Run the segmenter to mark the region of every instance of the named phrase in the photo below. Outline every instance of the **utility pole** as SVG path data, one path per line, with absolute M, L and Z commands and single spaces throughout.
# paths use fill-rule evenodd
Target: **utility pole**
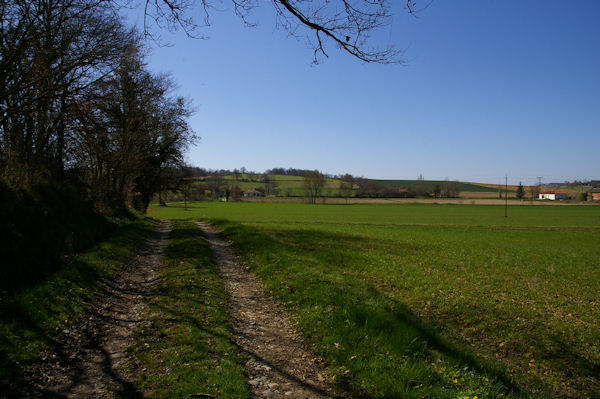
M 507 218 L 507 199 L 508 195 L 507 182 L 507 174 L 505 177 L 505 213 L 504 217 Z

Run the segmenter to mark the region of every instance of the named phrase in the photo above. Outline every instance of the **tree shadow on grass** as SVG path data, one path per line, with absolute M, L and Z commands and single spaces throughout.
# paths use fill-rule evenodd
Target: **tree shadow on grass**
M 377 380 L 379 376 L 369 368 L 383 368 L 389 375 L 387 392 L 382 395 L 407 395 L 415 386 L 432 385 L 431 391 L 447 396 L 454 386 L 448 384 L 449 377 L 443 371 L 429 364 L 436 362 L 438 357 L 453 370 L 468 370 L 478 380 L 491 381 L 497 392 L 518 397 L 529 397 L 528 393 L 515 383 L 503 366 L 475 355 L 467 345 L 448 338 L 435 327 L 426 323 L 402 302 L 357 276 L 356 270 L 351 270 L 351 266 L 333 263 L 343 257 L 345 249 L 356 251 L 354 247 L 366 248 L 381 247 L 381 241 L 366 237 L 313 230 L 278 229 L 271 227 L 261 230 L 226 221 L 216 222 L 235 243 L 241 253 L 251 260 L 251 265 L 277 297 L 300 313 L 300 323 L 305 334 L 309 337 L 323 357 L 333 364 L 342 365 L 351 371 L 347 377 L 340 378 L 344 388 L 367 396 L 359 381 Z M 436 250 L 423 244 L 415 243 L 404 249 L 414 252 Z M 362 357 L 361 361 L 349 361 L 357 357 Z M 396 373 L 397 368 L 405 370 Z
M 118 315 L 114 317 L 100 316 L 92 324 L 84 322 L 72 327 L 66 335 L 56 336 L 32 319 L 25 313 L 19 313 L 17 322 L 26 330 L 31 332 L 44 341 L 47 348 L 44 352 L 45 357 L 34 364 L 16 362 L 5 357 L 1 364 L 3 370 L 7 372 L 8 378 L 0 387 L 7 398 L 35 397 L 52 398 L 69 398 L 80 383 L 91 384 L 89 372 L 90 365 L 82 358 L 90 358 L 87 354 L 91 353 L 95 364 L 101 371 L 97 377 L 109 382 L 113 386 L 117 387 L 113 395 L 118 398 L 141 398 L 142 394 L 136 390 L 135 386 L 121 377 L 116 370 L 111 354 L 104 348 L 105 330 L 96 324 L 116 325 L 131 321 Z M 112 284 L 107 284 L 104 293 L 111 291 L 111 295 L 148 295 L 143 291 L 137 292 L 129 287 L 119 287 Z M 55 379 L 57 370 L 61 370 L 59 380 Z M 53 375 L 52 379 L 48 379 L 48 375 Z
M 66 352 L 65 344 L 58 332 L 51 329 L 45 325 L 44 317 L 39 318 L 35 313 L 36 309 L 24 300 L 9 300 L 0 305 L 1 323 L 10 327 L 10 334 L 17 334 L 30 337 L 47 348 L 45 352 L 54 354 L 58 363 L 68 362 L 69 356 Z M 34 385 L 27 381 L 25 374 L 34 364 L 34 359 L 29 359 L 31 355 L 25 355 L 28 360 L 16 361 L 13 354 L 25 350 L 19 347 L 22 343 L 18 337 L 16 342 L 11 342 L 10 336 L 2 335 L 0 339 L 0 366 L 2 370 L 2 380 L 0 380 L 0 391 L 4 392 L 9 397 L 20 397 L 26 392 L 44 397 L 62 397 L 56 394 Z M 82 261 L 74 261 L 69 266 L 72 270 L 71 275 L 77 275 L 85 286 L 103 278 L 97 269 Z M 42 312 L 52 311 L 45 307 L 52 304 L 40 303 Z
M 89 363 L 83 360 L 86 352 L 92 352 L 93 362 L 101 371 L 99 377 L 116 387 L 114 395 L 124 398 L 137 398 L 142 396 L 132 384 L 125 380 L 116 372 L 111 355 L 103 346 L 106 330 L 98 325 L 116 325 L 132 322 L 118 313 L 113 317 L 97 314 L 88 318 L 92 312 L 75 324 L 59 323 L 62 327 L 51 328 L 46 322 L 53 322 L 54 317 L 45 315 L 56 312 L 55 301 L 68 314 L 78 314 L 78 307 L 102 306 L 108 296 L 116 300 L 137 295 L 144 297 L 148 295 L 147 285 L 151 285 L 153 281 L 147 281 L 145 286 L 138 289 L 129 284 L 115 284 L 116 280 L 108 279 L 107 271 L 81 257 L 73 260 L 54 278 L 22 298 L 18 297 L 1 304 L 1 323 L 9 328 L 5 332 L 29 337 L 39 346 L 45 347 L 42 353 L 30 353 L 25 355 L 25 360 L 14 360 L 23 357 L 23 342 L 19 337 L 11 343 L 11 336 L 4 333 L 0 336 L 0 365 L 2 372 L 0 383 L 0 392 L 7 397 L 41 397 L 58 398 L 69 397 L 71 391 L 82 382 L 92 383 L 89 379 Z M 102 253 L 107 261 L 120 261 L 121 254 L 110 249 Z M 147 243 L 137 249 L 136 254 L 143 256 L 151 252 Z M 127 245 L 133 245 L 139 241 L 121 233 L 120 240 L 131 240 Z M 85 291 L 85 296 L 74 295 L 73 288 L 78 293 Z M 130 261 L 125 267 L 138 267 Z M 98 291 L 94 297 L 88 293 Z M 155 236 L 163 233 L 154 231 Z M 141 229 L 137 234 L 145 234 Z

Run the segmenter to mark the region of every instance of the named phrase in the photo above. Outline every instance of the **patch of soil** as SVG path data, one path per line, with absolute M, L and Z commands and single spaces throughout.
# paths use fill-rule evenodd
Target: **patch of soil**
M 303 338 L 280 304 L 266 294 L 261 282 L 235 254 L 231 244 L 219 235 L 215 228 L 206 223 L 196 222 L 209 241 L 218 264 L 224 285 L 229 295 L 229 310 L 233 320 L 233 327 L 238 345 L 247 356 L 246 366 L 249 376 L 248 383 L 255 398 L 320 398 L 343 397 L 332 390 L 332 378 L 325 369 L 323 361 L 308 350 Z
M 133 332 L 140 321 L 157 278 L 171 225 L 166 221 L 161 221 L 156 230 L 145 241 L 136 254 L 124 267 L 115 279 L 107 283 L 102 292 L 94 299 L 89 311 L 82 322 L 63 332 L 63 338 L 55 343 L 55 347 L 43 354 L 43 360 L 25 373 L 25 379 L 30 383 L 23 397 L 78 398 L 110 398 L 121 397 L 134 398 L 142 396 L 128 379 L 121 367 L 125 360 L 125 350 L 131 342 Z

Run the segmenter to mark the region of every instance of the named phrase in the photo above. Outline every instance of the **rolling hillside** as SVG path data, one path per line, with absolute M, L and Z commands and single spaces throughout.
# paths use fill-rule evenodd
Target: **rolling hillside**
M 387 187 L 401 187 L 405 188 L 412 189 L 416 188 L 420 181 L 418 180 L 376 180 L 378 184 Z M 472 183 L 460 182 L 460 192 L 489 192 L 496 191 L 498 187 L 494 188 L 490 188 L 489 185 L 485 185 L 477 183 Z M 441 181 L 423 180 L 422 182 L 428 187 L 432 187 L 436 185 L 444 186 L 445 181 Z M 509 186 L 509 190 L 511 189 Z
M 303 196 L 303 178 L 299 176 L 281 175 L 269 175 L 274 183 L 277 196 L 284 197 L 294 197 Z M 223 176 L 224 184 L 231 187 L 238 185 L 242 191 L 248 190 L 253 188 L 258 189 L 264 188 L 264 175 L 260 174 L 241 174 L 236 177 L 232 175 Z M 413 192 L 421 181 L 415 180 L 372 180 L 380 187 L 385 189 L 404 188 Z M 460 186 L 460 192 L 465 193 L 489 193 L 498 191 L 498 186 L 468 182 L 459 182 Z M 340 196 L 339 190 L 340 184 L 340 180 L 335 178 L 326 178 L 325 184 L 322 194 L 327 197 L 335 197 Z M 432 180 L 424 180 L 423 182 L 429 190 L 436 185 L 443 186 L 446 181 Z M 197 185 L 203 184 L 206 178 L 202 177 L 195 178 Z M 509 186 L 509 191 L 515 192 L 516 186 Z M 356 183 L 353 190 L 357 191 L 359 187 Z

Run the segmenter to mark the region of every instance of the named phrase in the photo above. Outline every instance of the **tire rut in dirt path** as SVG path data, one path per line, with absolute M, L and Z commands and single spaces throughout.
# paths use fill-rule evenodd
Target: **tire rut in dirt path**
M 224 285 L 229 295 L 229 308 L 233 321 L 233 327 L 238 345 L 248 358 L 246 365 L 249 376 L 248 382 L 254 398 L 323 398 L 342 397 L 334 393 L 331 387 L 332 379 L 325 370 L 323 361 L 308 351 L 301 335 L 292 323 L 280 304 L 266 294 L 262 284 L 234 252 L 230 243 L 220 236 L 212 226 L 203 222 L 196 222 L 209 241 L 217 262 Z
M 42 362 L 34 367 L 25 377 L 31 382 L 29 397 L 86 398 L 120 397 L 127 398 L 142 397 L 124 373 L 121 365 L 126 359 L 125 352 L 131 341 L 134 329 L 140 322 L 158 275 L 171 226 L 170 222 L 161 221 L 154 232 L 152 232 L 114 280 L 107 283 L 102 293 L 95 299 L 84 321 L 64 332 L 64 339 L 55 343 L 53 350 L 46 353 Z

